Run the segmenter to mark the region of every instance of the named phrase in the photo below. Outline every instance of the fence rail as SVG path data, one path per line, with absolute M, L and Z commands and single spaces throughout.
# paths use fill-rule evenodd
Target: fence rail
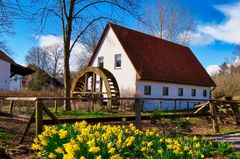
M 10 101 L 9 108 L 9 112 L 7 113 L 0 112 L 0 116 L 5 116 L 18 118 L 18 116 L 20 120 L 20 116 L 13 115 L 13 103 L 18 101 L 35 102 L 34 109 L 29 117 L 25 118 L 21 116 L 25 120 L 28 119 L 28 121 L 25 127 L 20 140 L 19 143 L 23 142 L 24 137 L 26 133 L 30 127 L 32 123 L 35 123 L 36 129 L 36 135 L 40 134 L 43 130 L 43 125 L 47 124 L 68 123 L 73 123 L 73 122 L 85 120 L 91 123 L 102 122 L 113 122 L 122 120 L 123 116 L 118 116 L 104 117 L 92 118 L 70 119 L 58 119 L 44 104 L 45 101 L 54 101 L 54 111 L 56 114 L 58 105 L 58 101 L 70 100 L 71 101 L 86 101 L 109 100 L 117 100 L 128 101 L 130 100 L 134 102 L 134 110 L 135 114 L 130 116 L 124 116 L 128 121 L 135 121 L 137 129 L 142 129 L 141 120 L 149 120 L 152 118 L 148 115 L 141 115 L 143 108 L 143 101 L 152 100 L 157 100 L 174 101 L 174 108 L 176 108 L 176 101 L 188 101 L 186 102 L 195 101 L 199 101 L 206 102 L 206 104 L 199 108 L 196 112 L 192 113 L 174 114 L 167 114 L 161 115 L 161 118 L 167 118 L 200 117 L 210 117 L 212 121 L 213 129 L 215 133 L 219 133 L 219 127 L 217 117 L 229 115 L 235 116 L 237 124 L 240 124 L 240 119 L 239 110 L 238 106 L 240 105 L 240 100 L 221 100 L 213 99 L 209 100 L 205 99 L 196 99 L 174 98 L 176 99 L 168 98 L 137 98 L 133 97 L 127 98 L 103 98 L 99 97 L 93 98 L 89 97 L 79 98 L 74 98 L 52 97 L 0 97 L 0 100 L 6 101 Z M 232 112 L 223 113 L 217 112 L 217 105 L 221 105 L 229 105 L 228 107 L 232 108 Z M 46 120 L 42 117 L 44 112 L 51 118 Z M 209 112 L 202 112 L 204 107 L 209 107 Z

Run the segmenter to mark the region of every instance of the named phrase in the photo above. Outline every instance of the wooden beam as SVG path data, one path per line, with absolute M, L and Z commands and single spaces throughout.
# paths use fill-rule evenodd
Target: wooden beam
M 9 106 L 9 114 L 11 114 L 12 116 L 13 106 L 13 100 L 11 100 Z
M 214 133 L 219 133 L 219 128 L 217 118 L 216 110 L 216 106 L 214 102 L 210 102 L 209 104 L 210 108 L 211 118 L 214 131 Z
M 23 132 L 19 141 L 19 145 L 20 144 L 23 142 L 24 138 L 24 137 L 29 129 L 32 123 L 34 123 L 35 109 L 35 107 L 30 117 L 28 122 L 25 127 Z
M 41 100 L 39 102 L 39 100 L 35 102 L 35 111 L 36 109 L 35 113 L 35 117 L 36 131 L 36 137 L 40 134 L 42 133 L 43 129 L 43 104 Z
M 10 101 L 8 100 L 13 101 L 36 101 L 37 99 L 37 97 L 8 97 L 4 99 L 6 100 Z
M 44 105 L 42 105 L 43 109 L 43 110 L 51 119 L 57 123 L 58 123 L 58 119 L 48 108 Z
M 142 105 L 140 100 L 135 100 L 135 105 L 134 103 L 135 108 L 136 120 L 136 128 L 140 130 L 142 130 L 141 117 L 141 115 Z
M 88 84 L 88 76 L 89 78 L 88 73 L 86 73 L 84 79 L 85 77 L 84 82 L 84 92 L 87 92 Z
M 54 103 L 54 113 L 57 114 L 57 100 L 55 100 Z

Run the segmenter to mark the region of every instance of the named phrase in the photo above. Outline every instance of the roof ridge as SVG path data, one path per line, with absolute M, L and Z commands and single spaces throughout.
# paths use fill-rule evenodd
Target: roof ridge
M 142 34 L 146 36 L 147 36 L 160 40 L 164 41 L 168 43 L 174 44 L 182 47 L 189 48 L 189 47 L 184 45 L 173 42 L 159 37 L 154 36 L 150 34 L 136 30 L 122 26 L 121 25 L 109 22 L 106 24 L 110 26 L 115 26 L 120 27 L 124 29 L 132 31 L 137 33 Z M 111 28 L 115 29 L 112 27 L 111 27 Z

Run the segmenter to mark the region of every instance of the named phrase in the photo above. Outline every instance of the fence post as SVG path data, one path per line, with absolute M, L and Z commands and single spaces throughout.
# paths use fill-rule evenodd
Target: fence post
M 13 100 L 10 101 L 9 110 L 9 114 L 12 114 L 13 106 Z
M 43 129 L 43 105 L 42 101 L 38 100 L 36 100 L 35 107 L 35 111 L 36 109 L 35 113 L 35 117 L 36 131 L 36 137 L 40 134 L 42 133 Z
M 54 108 L 54 113 L 57 114 L 57 100 L 55 100 L 55 101 L 54 105 L 55 103 Z
M 140 99 L 135 99 L 135 105 L 134 103 L 135 108 L 136 120 L 136 128 L 140 130 L 142 130 L 141 117 L 141 113 L 142 107 Z
M 3 102 L 2 104 L 2 99 L 0 99 L 0 113 L 2 110 L 2 106 Z
M 235 118 L 237 126 L 239 126 L 240 124 L 239 112 L 239 108 L 237 104 L 233 103 L 230 104 L 233 114 L 234 113 Z
M 217 118 L 216 110 L 216 106 L 214 102 L 212 101 L 210 101 L 209 104 L 211 116 L 212 123 L 214 131 L 214 133 L 219 133 L 219 128 Z

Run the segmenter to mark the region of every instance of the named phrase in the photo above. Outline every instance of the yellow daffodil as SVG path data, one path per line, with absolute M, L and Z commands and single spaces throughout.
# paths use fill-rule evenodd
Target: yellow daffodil
M 101 155 L 99 156 L 97 156 L 96 159 L 102 159 Z
M 51 159 L 55 159 L 56 157 L 56 155 L 52 153 L 51 153 L 47 156 Z
M 201 146 L 200 143 L 198 143 L 194 146 L 197 148 L 199 148 Z
M 191 155 L 193 154 L 193 151 L 191 149 L 188 153 Z
M 47 146 L 48 144 L 48 142 L 46 140 L 42 140 L 41 143 L 43 146 Z
M 163 141 L 164 143 L 164 139 L 162 138 L 158 141 L 162 143 Z
M 56 150 L 55 148 L 55 152 L 59 153 L 60 154 L 64 154 L 64 152 L 59 146 Z
M 38 144 L 32 144 L 32 149 L 35 150 L 40 150 L 40 151 L 44 149 Z
M 151 147 L 153 144 L 152 140 L 151 142 L 148 142 L 147 147 Z
M 193 141 L 197 141 L 198 139 L 195 135 L 193 138 Z
M 184 151 L 188 151 L 189 149 L 189 147 L 188 146 L 184 146 Z
M 113 154 L 115 153 L 115 148 L 110 148 L 110 151 L 109 149 L 108 153 Z
M 118 155 L 120 154 L 116 154 L 112 156 L 111 155 L 110 159 L 124 159 Z
M 158 153 L 161 154 L 163 153 L 163 150 L 158 150 Z
M 146 147 L 142 147 L 141 150 L 143 152 L 147 150 L 147 148 Z
M 95 139 L 93 139 L 87 142 L 87 143 L 89 147 L 91 147 L 95 146 Z
M 61 140 L 62 139 L 66 137 L 67 135 L 67 131 L 63 129 L 62 128 L 59 132 L 59 136 Z
M 100 148 L 98 147 L 92 146 L 94 147 L 90 147 L 89 152 L 91 152 L 96 153 L 100 151 Z

